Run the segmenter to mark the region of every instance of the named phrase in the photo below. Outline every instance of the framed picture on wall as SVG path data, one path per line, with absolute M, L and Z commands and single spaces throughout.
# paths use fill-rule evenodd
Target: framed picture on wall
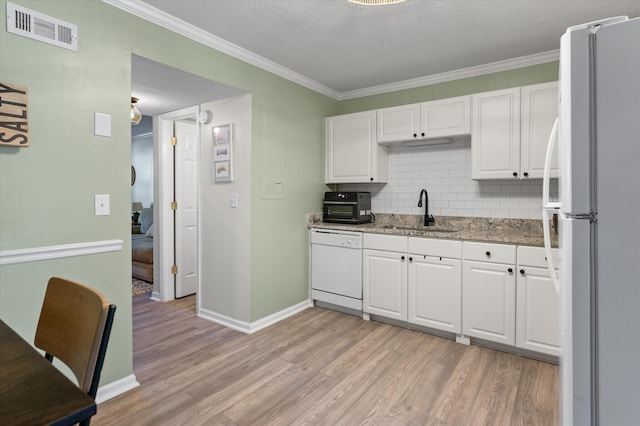
M 226 144 L 230 144 L 232 141 L 232 126 L 229 122 L 229 124 L 225 124 L 221 125 L 213 126 L 213 140 L 215 145 Z
M 231 157 L 231 148 L 230 144 L 215 145 L 215 143 L 213 148 L 214 150 L 214 162 L 223 161 L 229 161 Z
M 220 161 L 218 162 L 214 162 L 214 179 L 216 182 L 227 181 L 231 181 L 231 166 L 230 161 Z
M 233 153 L 232 155 L 233 142 L 232 123 L 227 124 L 212 126 L 213 146 L 213 178 L 214 182 L 231 182 L 233 178 Z

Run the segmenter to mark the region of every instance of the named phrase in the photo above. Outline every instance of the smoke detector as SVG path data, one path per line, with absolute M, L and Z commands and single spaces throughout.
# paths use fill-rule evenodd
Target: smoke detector
M 66 22 L 29 9 L 22 6 L 7 2 L 7 31 L 11 33 L 54 45 L 60 47 L 74 51 L 78 51 L 78 34 L 77 25 L 71 24 Z

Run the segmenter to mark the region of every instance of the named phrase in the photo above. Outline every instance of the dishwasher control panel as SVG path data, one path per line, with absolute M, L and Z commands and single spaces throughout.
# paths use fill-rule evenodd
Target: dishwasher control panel
M 311 243 L 339 247 L 358 249 L 362 249 L 362 234 L 354 232 L 313 229 L 311 233 Z

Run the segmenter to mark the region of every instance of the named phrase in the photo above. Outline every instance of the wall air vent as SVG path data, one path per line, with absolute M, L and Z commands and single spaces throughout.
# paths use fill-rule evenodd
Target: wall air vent
M 19 35 L 67 49 L 77 51 L 78 49 L 78 33 L 77 26 L 9 2 L 7 2 L 7 31 L 11 33 Z

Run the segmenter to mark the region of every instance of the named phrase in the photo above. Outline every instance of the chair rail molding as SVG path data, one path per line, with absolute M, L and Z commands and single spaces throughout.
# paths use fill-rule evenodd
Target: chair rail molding
M 62 258 L 111 252 L 122 250 L 123 244 L 123 240 L 115 239 L 117 240 L 104 240 L 100 241 L 76 243 L 12 250 L 0 251 L 0 266 Z

